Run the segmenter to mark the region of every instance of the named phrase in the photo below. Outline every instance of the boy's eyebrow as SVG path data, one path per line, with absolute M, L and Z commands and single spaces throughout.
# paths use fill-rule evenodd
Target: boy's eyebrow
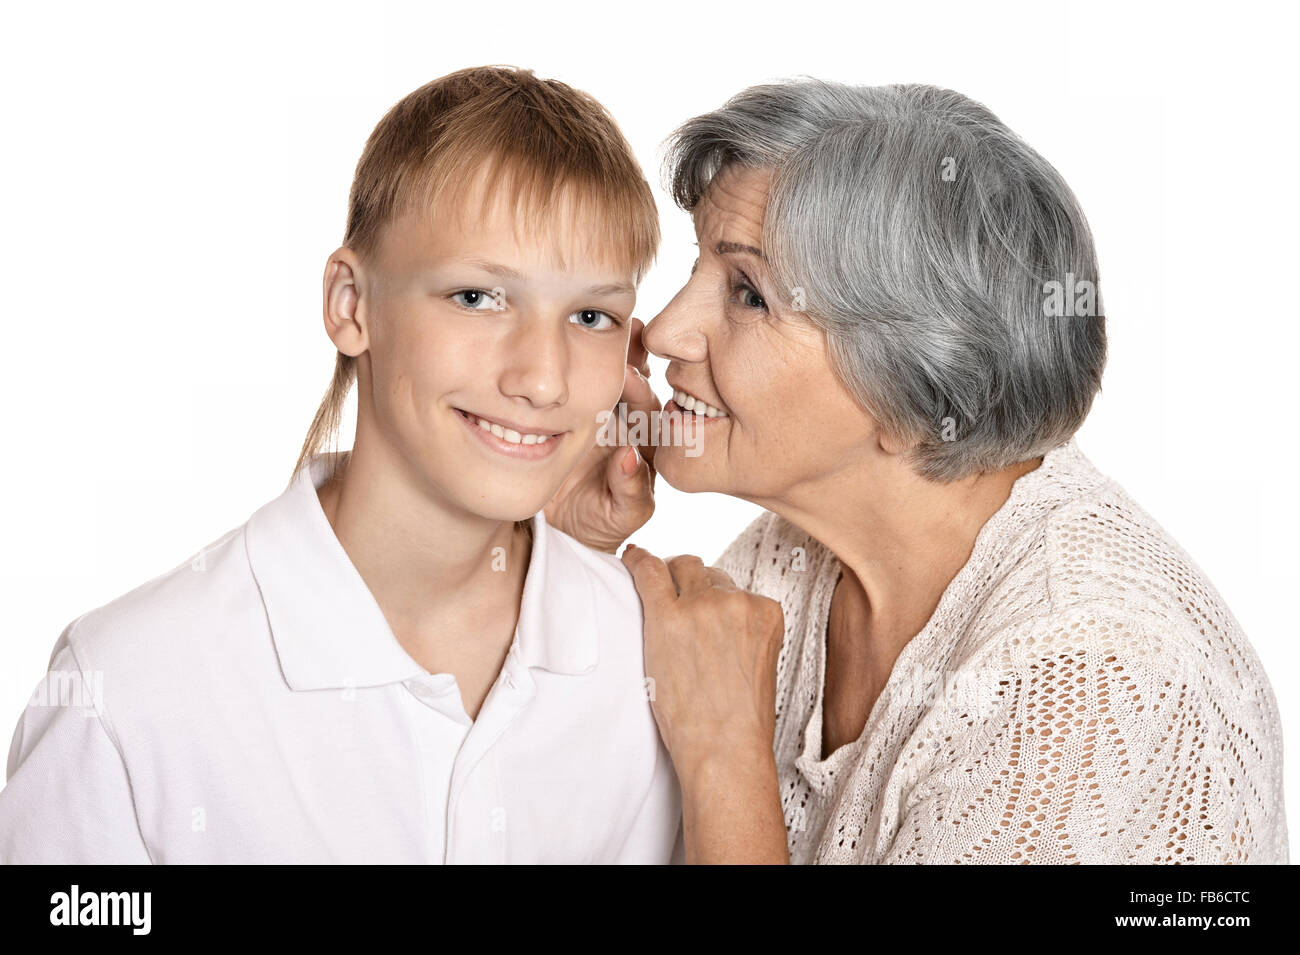
M 517 269 L 483 259 L 475 258 L 467 258 L 464 262 L 499 277 L 520 281 L 525 278 L 524 274 Z
M 479 258 L 465 258 L 467 264 L 502 278 L 518 281 L 525 281 L 526 277 L 523 273 L 512 267 Z M 627 294 L 634 294 L 636 290 L 634 285 L 630 283 L 609 283 L 590 286 L 585 290 L 586 294 L 596 296 Z
M 636 293 L 635 287 L 630 283 L 613 283 L 590 286 L 585 292 L 590 295 L 597 296 L 628 294 Z

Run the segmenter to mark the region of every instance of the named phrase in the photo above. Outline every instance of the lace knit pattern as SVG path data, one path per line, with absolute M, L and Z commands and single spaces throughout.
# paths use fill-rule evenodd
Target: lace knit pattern
M 841 565 L 825 546 L 772 512 L 758 517 L 716 562 L 742 587 L 782 602 L 786 631 L 779 661 L 775 750 L 792 863 L 1287 863 L 1288 849 L 1282 790 L 1282 739 L 1275 696 L 1256 654 L 1223 600 L 1188 554 L 1115 482 L 1102 475 L 1071 440 L 1046 454 L 1040 467 L 1016 480 L 1007 502 L 984 524 L 968 561 L 945 590 L 930 621 L 902 650 L 859 738 L 821 759 L 826 619 Z

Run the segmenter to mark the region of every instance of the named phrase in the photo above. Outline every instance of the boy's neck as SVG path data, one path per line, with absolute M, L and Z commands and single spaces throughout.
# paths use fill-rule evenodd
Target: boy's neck
M 493 659 L 503 659 L 512 639 L 531 550 L 530 536 L 517 530 L 514 521 L 500 521 L 446 508 L 411 481 L 399 462 L 389 461 L 359 438 L 352 452 L 341 462 L 340 473 L 317 490 L 324 515 L 406 651 L 430 672 L 452 672 L 464 684 L 485 677 Z

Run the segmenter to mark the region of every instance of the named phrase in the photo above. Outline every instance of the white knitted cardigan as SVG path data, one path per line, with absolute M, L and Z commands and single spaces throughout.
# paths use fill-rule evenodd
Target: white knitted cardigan
M 782 602 L 786 634 L 779 660 L 775 752 L 792 863 L 1287 863 L 1288 853 L 1282 789 L 1282 740 L 1275 697 L 1257 656 L 1226 604 L 1193 560 L 1117 483 L 1101 474 L 1071 440 L 1046 454 L 1040 467 L 1016 480 L 1007 501 L 982 527 L 968 561 L 945 590 L 927 626 L 904 646 L 859 738 L 821 759 L 825 627 L 840 564 L 826 547 L 772 512 L 758 517 L 716 562 L 742 587 Z

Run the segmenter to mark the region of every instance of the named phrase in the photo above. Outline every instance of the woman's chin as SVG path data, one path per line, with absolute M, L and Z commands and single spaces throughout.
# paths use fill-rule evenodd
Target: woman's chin
M 705 460 L 703 456 L 688 456 L 682 447 L 669 446 L 660 448 L 656 452 L 654 462 L 656 474 L 676 490 L 686 493 L 721 492 L 722 486 Z

